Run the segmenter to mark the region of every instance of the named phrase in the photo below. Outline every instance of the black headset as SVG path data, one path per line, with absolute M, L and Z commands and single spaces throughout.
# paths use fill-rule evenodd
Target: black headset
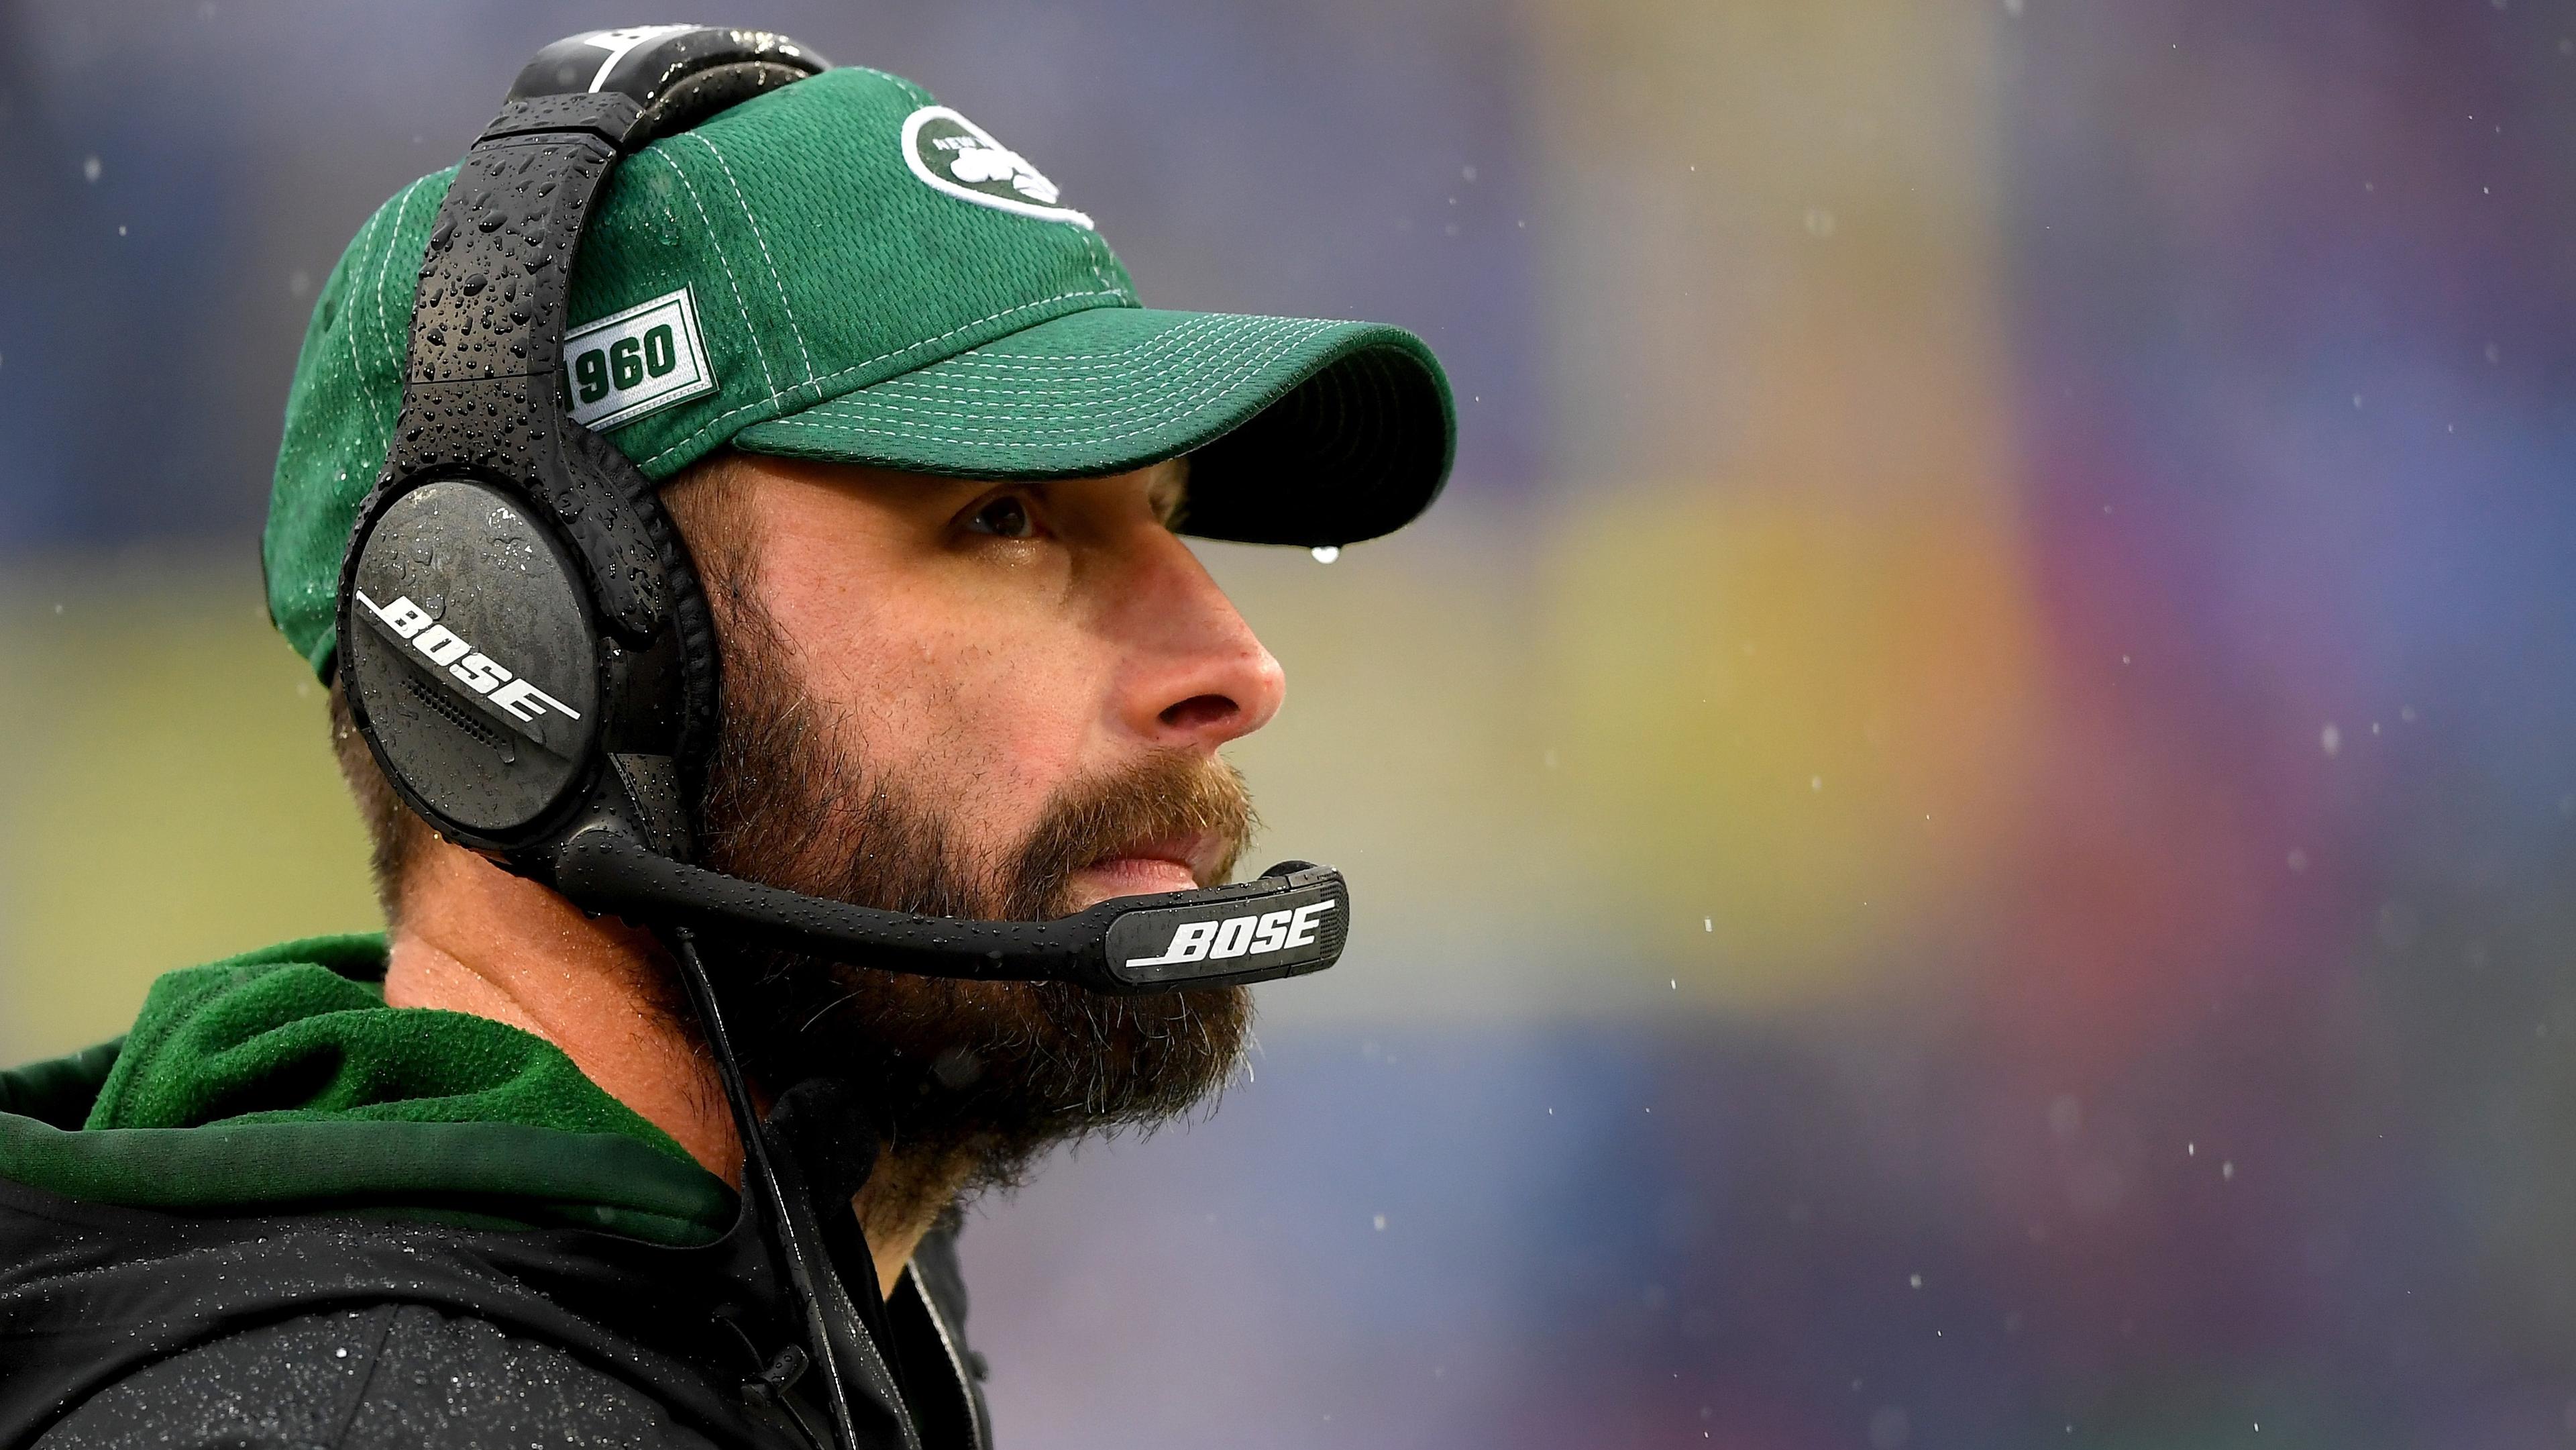
M 442 835 L 553 887 L 581 906 L 658 924 L 700 924 L 884 968 L 938 976 L 1069 981 L 1106 993 L 1157 992 L 1320 971 L 1337 959 L 1348 929 L 1348 894 L 1335 872 L 1291 861 L 1246 884 L 1117 900 L 1051 923 L 1004 923 L 910 916 L 795 895 L 693 866 L 694 803 L 716 723 L 719 652 L 702 587 L 647 478 L 609 441 L 569 418 L 560 373 L 570 275 L 586 216 L 621 157 L 726 107 L 826 68 L 810 49 L 763 31 L 653 26 L 572 37 L 541 50 L 462 163 L 434 222 L 414 304 L 401 411 L 379 480 L 360 506 L 341 572 L 336 654 L 354 719 L 395 790 Z
M 1054 922 L 993 922 L 896 914 L 787 892 L 694 866 L 695 804 L 718 719 L 719 647 L 701 583 L 649 480 L 615 445 L 569 417 L 561 358 L 572 269 L 587 216 L 621 159 L 722 109 L 828 68 L 810 48 L 768 32 L 668 25 L 574 35 L 540 50 L 463 160 L 439 208 L 418 280 L 399 419 L 378 481 L 359 507 L 340 576 L 335 657 L 354 721 L 396 793 L 443 836 L 556 890 L 580 907 L 650 925 L 671 945 L 743 1133 L 748 1201 L 765 1213 L 831 1387 L 842 1440 L 855 1445 L 844 1381 L 882 1376 L 882 1361 L 852 1331 L 847 1295 L 829 1270 L 798 1164 L 761 1125 L 736 1061 L 692 933 L 704 927 L 874 967 L 948 977 L 1068 981 L 1102 992 L 1140 993 L 1232 984 L 1321 970 L 1339 958 L 1348 930 L 1348 893 L 1336 871 L 1287 861 L 1247 884 L 1114 900 Z

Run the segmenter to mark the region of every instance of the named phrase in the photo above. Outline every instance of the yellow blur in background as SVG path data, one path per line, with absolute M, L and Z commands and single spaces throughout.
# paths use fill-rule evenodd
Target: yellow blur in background
M 255 563 L 140 555 L 87 565 L 12 569 L 0 589 L 0 819 L 0 1056 L 16 1061 L 121 1033 L 156 973 L 286 938 L 380 925 L 367 877 L 365 839 L 330 758 L 323 693 L 266 622 Z

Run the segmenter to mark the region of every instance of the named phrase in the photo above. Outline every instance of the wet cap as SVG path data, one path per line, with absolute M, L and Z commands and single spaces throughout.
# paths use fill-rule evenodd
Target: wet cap
M 1189 453 L 1192 483 L 1182 531 L 1211 538 L 1315 546 L 1365 541 L 1407 524 L 1437 496 L 1454 454 L 1454 409 L 1442 368 L 1419 337 L 1391 325 L 1149 310 L 1088 216 L 1026 159 L 907 80 L 857 67 L 831 70 L 750 101 L 625 160 L 591 219 L 574 270 L 564 393 L 576 419 L 602 432 L 658 482 L 720 447 L 961 477 L 1024 480 L 1113 474 Z M 384 204 L 359 231 L 321 291 L 295 371 L 263 547 L 273 619 L 317 671 L 328 672 L 338 572 L 357 506 L 384 464 L 400 397 L 414 285 L 451 169 L 420 179 Z

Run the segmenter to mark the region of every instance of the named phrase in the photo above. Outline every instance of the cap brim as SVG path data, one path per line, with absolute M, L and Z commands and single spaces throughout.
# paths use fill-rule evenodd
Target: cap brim
M 1183 454 L 1194 455 L 1184 531 L 1216 539 L 1336 546 L 1387 534 L 1420 514 L 1439 493 L 1454 454 L 1454 410 L 1446 379 L 1425 343 L 1402 329 L 1373 324 L 1104 307 L 1061 316 L 893 378 L 741 430 L 731 441 L 745 451 L 974 478 L 1039 479 L 1115 474 Z

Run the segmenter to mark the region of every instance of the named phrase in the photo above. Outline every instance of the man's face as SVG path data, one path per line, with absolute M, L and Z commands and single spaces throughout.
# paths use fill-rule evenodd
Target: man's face
M 1254 824 L 1239 781 L 1215 752 L 1275 715 L 1284 689 L 1280 669 L 1169 526 L 1184 480 L 1178 463 L 1109 478 L 1003 486 L 740 455 L 708 477 L 666 490 L 708 580 L 723 643 L 725 711 L 704 801 L 710 865 L 798 890 L 898 910 L 982 917 L 1055 917 L 1110 897 L 1215 885 L 1229 873 Z M 1045 1143 L 1102 1126 L 1167 1116 L 1203 1096 L 1231 1070 L 1249 1023 L 1242 989 L 1111 1000 L 1065 985 L 922 979 L 777 953 L 739 951 L 727 974 L 746 1007 L 746 1048 L 775 1088 L 814 1072 L 857 1079 L 887 1114 L 888 1139 L 928 1156 L 965 1157 L 1000 1176 Z
M 736 462 L 756 552 L 750 591 L 782 641 L 810 705 L 855 731 L 872 773 L 940 808 L 954 844 L 976 853 L 973 869 L 994 883 L 1061 791 L 1172 759 L 1209 765 L 1220 746 L 1265 724 L 1280 708 L 1281 670 L 1167 522 L 1180 502 L 1185 470 L 1176 462 L 1116 477 L 1009 487 L 743 455 Z M 1059 912 L 1119 896 L 1211 885 L 1240 843 L 1207 829 L 1132 842 L 1077 868 Z

